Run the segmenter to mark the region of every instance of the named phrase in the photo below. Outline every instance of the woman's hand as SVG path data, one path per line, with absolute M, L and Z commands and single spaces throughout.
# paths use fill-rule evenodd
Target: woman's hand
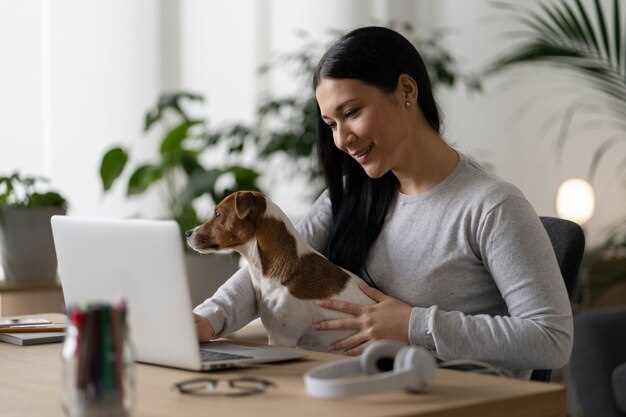
M 193 315 L 194 321 L 196 328 L 197 335 L 200 342 L 205 342 L 209 341 L 214 337 L 215 333 L 208 319 L 199 315 L 192 313 Z
M 363 292 L 376 303 L 371 305 L 364 305 L 331 299 L 318 302 L 321 307 L 349 314 L 354 317 L 322 321 L 314 324 L 315 330 L 358 330 L 355 334 L 331 345 L 330 350 L 341 351 L 349 355 L 360 355 L 368 341 L 380 339 L 393 339 L 408 343 L 408 328 L 412 307 L 363 283 L 360 287 Z

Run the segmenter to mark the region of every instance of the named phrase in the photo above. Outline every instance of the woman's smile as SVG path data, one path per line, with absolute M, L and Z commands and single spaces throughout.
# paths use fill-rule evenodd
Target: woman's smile
M 351 156 L 355 159 L 361 164 L 362 164 L 366 163 L 371 152 L 374 146 L 373 142 L 369 146 L 362 150 L 352 153 L 351 152 Z

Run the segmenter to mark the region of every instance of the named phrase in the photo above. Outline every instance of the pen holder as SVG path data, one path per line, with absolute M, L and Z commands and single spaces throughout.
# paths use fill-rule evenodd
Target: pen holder
M 129 415 L 133 404 L 134 388 L 133 357 L 126 317 L 126 307 L 124 303 L 118 305 L 106 304 L 91 304 L 85 309 L 75 307 L 70 309 L 62 355 L 63 365 L 63 403 L 66 414 L 70 417 L 124 417 Z

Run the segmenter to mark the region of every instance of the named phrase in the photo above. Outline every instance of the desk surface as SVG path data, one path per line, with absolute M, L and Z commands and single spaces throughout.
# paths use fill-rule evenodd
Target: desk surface
M 172 384 L 199 375 L 193 372 L 142 364 L 136 364 L 136 405 L 132 413 L 133 417 L 152 416 L 239 416 L 272 417 L 289 415 L 320 417 L 325 416 L 442 416 L 513 417 L 534 416 L 557 417 L 566 415 L 566 400 L 563 385 L 546 384 L 438 369 L 433 387 L 428 393 L 413 395 L 401 392 L 374 395 L 346 400 L 322 400 L 306 397 L 302 375 L 312 367 L 331 360 L 340 359 L 338 355 L 313 352 L 307 352 L 307 359 L 268 367 L 212 372 L 211 375 L 224 378 L 239 375 L 254 375 L 274 381 L 278 387 L 263 395 L 240 398 L 199 398 L 184 396 L 171 389 Z M 0 402 L 3 416 L 64 416 L 61 406 L 61 344 L 53 344 L 23 347 L 0 343 Z M 259 331 L 249 327 L 233 339 L 248 341 L 258 338 Z

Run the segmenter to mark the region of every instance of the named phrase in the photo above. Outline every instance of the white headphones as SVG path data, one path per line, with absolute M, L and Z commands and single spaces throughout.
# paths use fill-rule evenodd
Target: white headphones
M 411 392 L 422 391 L 429 387 L 434 377 L 436 367 L 435 360 L 428 351 L 420 347 L 407 345 L 400 342 L 387 340 L 378 340 L 368 345 L 360 357 L 334 362 L 320 366 L 311 370 L 305 374 L 304 379 L 308 396 L 320 398 L 340 398 L 392 390 L 405 389 Z M 346 378 L 360 374 L 370 375 L 367 379 L 361 378 L 351 380 Z

